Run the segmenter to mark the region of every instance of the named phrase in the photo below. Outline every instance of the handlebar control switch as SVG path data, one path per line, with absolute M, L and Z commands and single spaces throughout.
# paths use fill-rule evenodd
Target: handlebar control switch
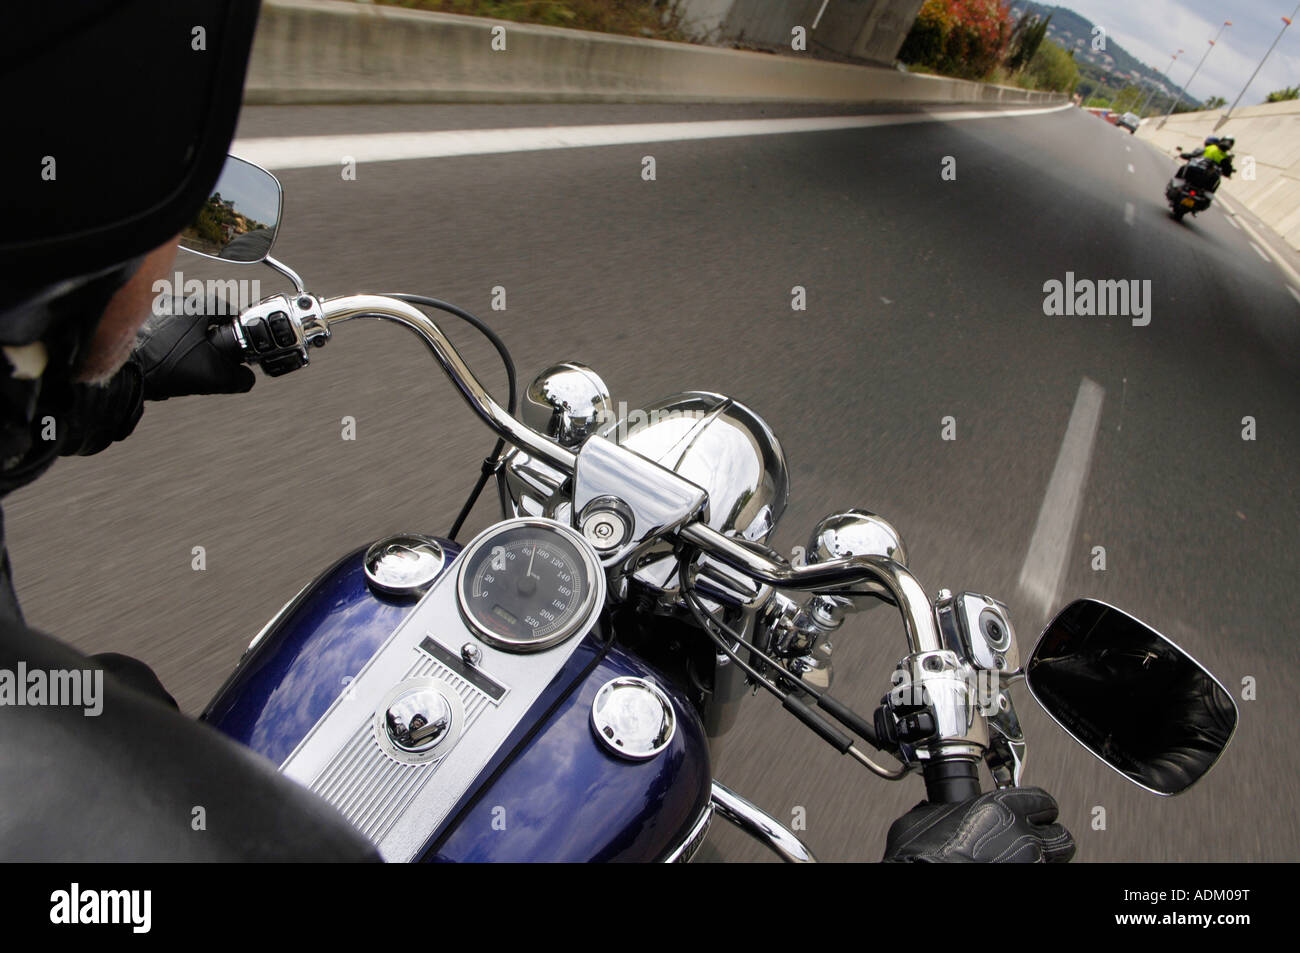
M 244 363 L 259 364 L 268 376 L 280 376 L 309 364 L 308 350 L 312 346 L 323 346 L 331 337 L 320 300 L 306 293 L 293 296 L 279 295 L 268 298 L 244 311 L 234 323 L 232 329 Z

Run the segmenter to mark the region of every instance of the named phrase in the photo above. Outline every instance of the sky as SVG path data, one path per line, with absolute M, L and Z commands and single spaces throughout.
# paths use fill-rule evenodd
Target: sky
M 1039 0 L 1074 10 L 1102 28 L 1131 54 L 1155 69 L 1164 71 L 1177 49 L 1186 50 L 1166 75 L 1178 85 L 1185 84 L 1224 20 L 1231 20 L 1233 25 L 1226 29 L 1188 89 L 1199 100 L 1218 95 L 1232 104 L 1283 25 L 1281 17 L 1293 15 L 1298 0 Z M 1270 91 L 1300 84 L 1300 16 L 1288 29 L 1241 102 L 1242 107 L 1260 104 Z

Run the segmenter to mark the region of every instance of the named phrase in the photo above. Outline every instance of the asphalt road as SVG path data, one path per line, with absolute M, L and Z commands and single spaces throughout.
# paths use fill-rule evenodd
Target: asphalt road
M 488 317 L 512 347 L 524 381 L 550 362 L 571 358 L 593 365 L 628 408 L 685 388 L 723 391 L 757 408 L 781 436 L 792 471 L 792 499 L 774 540 L 789 551 L 825 512 L 856 505 L 884 514 L 905 533 L 913 568 L 926 587 L 992 593 L 1010 604 L 1026 652 L 1047 614 L 1017 583 L 1081 380 L 1104 388 L 1101 417 L 1058 603 L 1086 593 L 1123 607 L 1179 641 L 1240 696 L 1243 677 L 1258 682 L 1226 758 L 1202 784 L 1177 799 L 1160 799 L 1131 786 L 1074 745 L 1020 688 L 1016 694 L 1030 749 L 1026 780 L 1055 791 L 1084 861 L 1294 860 L 1300 849 L 1294 790 L 1297 779 L 1295 592 L 1300 308 L 1283 275 L 1219 209 L 1176 225 L 1162 203 L 1171 162 L 1128 135 L 1074 110 L 1030 117 L 361 164 L 352 182 L 336 166 L 282 171 L 287 215 L 276 250 L 320 294 L 396 290 L 436 294 Z M 267 617 L 345 549 L 399 530 L 446 531 L 492 441 L 410 336 L 398 328 L 346 326 L 305 372 L 260 383 L 249 396 L 181 399 L 151 406 L 132 439 L 94 458 L 68 460 L 5 503 L 18 590 L 31 623 L 91 651 L 127 651 L 150 661 L 187 711 L 198 712 Z M 805 816 L 804 837 L 823 860 L 877 860 L 890 822 L 923 796 L 919 781 L 885 784 L 823 746 L 766 697 L 755 697 L 716 757 L 716 776 L 787 822 Z M 245 109 L 239 137 L 840 114 L 834 107 L 489 106 Z M 889 608 L 862 615 L 835 639 L 837 694 L 869 712 L 906 644 Z M 1044 315 L 1044 282 L 1082 277 L 1151 281 L 1152 320 Z M 710 857 L 766 860 L 762 849 L 716 823 Z M 181 260 L 186 275 L 261 278 L 263 294 L 285 286 L 267 269 L 212 268 Z M 451 330 L 492 387 L 503 380 L 491 349 L 456 327 Z M 507 288 L 507 311 L 490 311 L 491 288 Z M 792 286 L 807 288 L 807 311 L 791 311 Z M 641 180 L 644 155 L 656 156 L 656 181 Z M 206 571 L 191 570 L 191 549 L 206 547 Z M 356 418 L 356 441 L 341 440 L 343 416 Z M 1091 549 L 1105 546 L 1106 571 L 1091 569 Z M 1256 418 L 1257 440 L 1242 440 L 1244 416 Z M 940 176 L 945 155 L 955 158 L 956 180 Z M 481 505 L 471 530 L 493 518 Z M 958 439 L 940 438 L 949 415 Z

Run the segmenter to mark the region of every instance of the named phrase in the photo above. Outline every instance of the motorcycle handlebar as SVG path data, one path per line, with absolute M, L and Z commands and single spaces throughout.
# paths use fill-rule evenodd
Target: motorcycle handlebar
M 865 586 L 864 593 L 881 597 L 898 605 L 913 652 L 938 650 L 942 647 L 930 602 L 918 581 L 898 562 L 878 556 L 859 556 L 796 567 L 785 566 L 739 544 L 703 523 L 696 522 L 683 527 L 676 535 L 710 555 L 764 583 L 797 590 L 831 592 Z M 420 337 L 471 408 L 505 441 L 570 476 L 576 471 L 576 454 L 523 424 L 496 403 L 434 320 L 427 314 L 405 301 L 379 295 L 352 295 L 322 301 L 323 320 L 331 327 L 342 322 L 368 317 L 392 321 L 408 328 Z

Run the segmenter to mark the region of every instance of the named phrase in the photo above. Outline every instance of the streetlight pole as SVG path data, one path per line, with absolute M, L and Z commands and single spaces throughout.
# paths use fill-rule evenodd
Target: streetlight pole
M 1190 85 L 1195 78 L 1203 64 L 1226 28 L 1232 25 L 1231 21 L 1225 21 L 1213 39 L 1209 41 L 1209 46 L 1186 83 L 1180 89 L 1174 103 L 1169 112 L 1161 121 L 1158 128 L 1162 129 L 1181 101 L 1182 94 Z
M 1290 17 L 1282 17 L 1283 25 L 1282 29 L 1269 48 L 1239 95 L 1232 105 L 1215 126 L 1216 131 L 1226 123 L 1237 106 L 1240 102 L 1289 26 L 1294 18 L 1300 14 L 1300 3 Z
M 1138 111 L 1138 115 L 1141 116 L 1155 95 L 1155 86 L 1154 84 L 1150 92 Z M 1170 64 L 1162 74 L 1168 77 L 1171 70 L 1178 57 L 1185 51 L 1181 49 L 1171 58 Z

